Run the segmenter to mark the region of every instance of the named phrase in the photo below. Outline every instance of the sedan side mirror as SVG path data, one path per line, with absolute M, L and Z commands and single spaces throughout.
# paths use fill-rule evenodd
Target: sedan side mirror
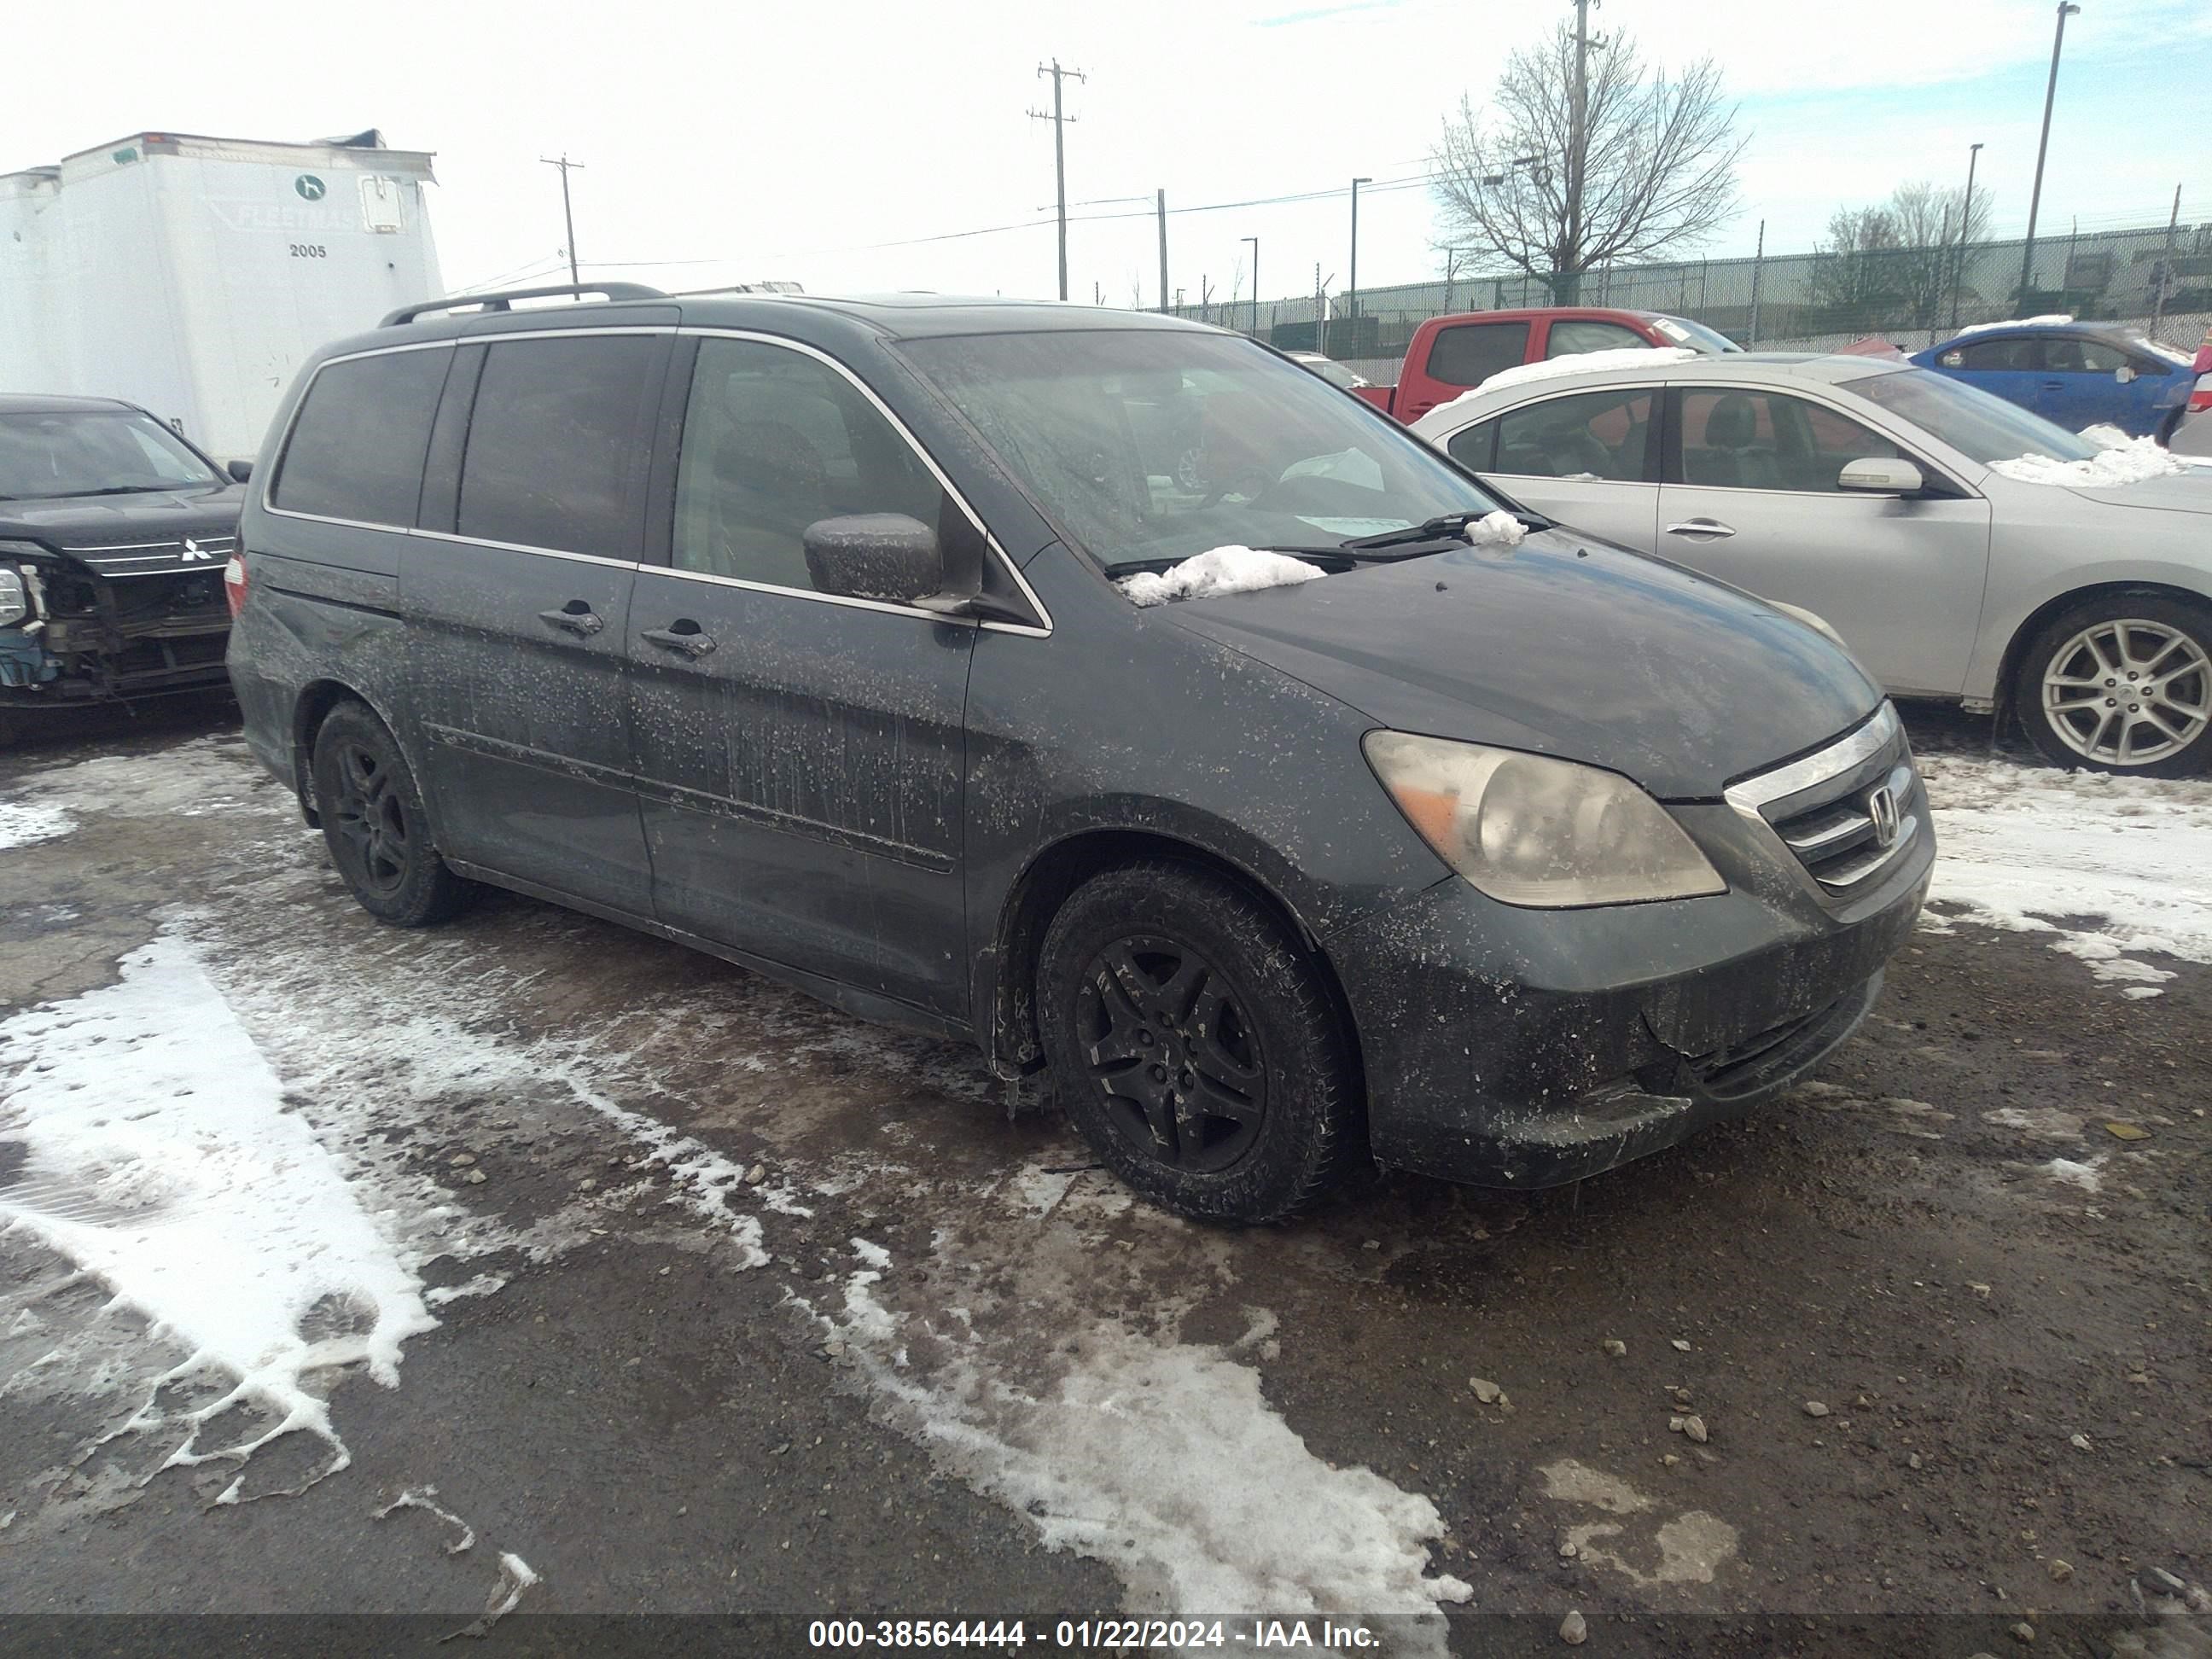
M 801 538 L 805 560 L 817 590 L 826 594 L 908 604 L 939 593 L 945 586 L 945 558 L 935 532 L 915 519 L 895 513 L 843 515 L 808 525 Z
M 249 480 L 252 475 L 254 463 L 249 459 L 232 459 L 226 464 L 226 470 L 230 478 L 236 482 L 244 483 Z
M 1838 473 L 1838 489 L 1850 492 L 1904 495 L 1922 492 L 1926 482 L 1919 468 L 1910 461 L 1896 458 L 1864 458 L 1847 463 Z
M 2137 377 L 2136 372 L 2130 365 L 2122 364 L 2115 372 L 2115 380 L 2121 385 L 2131 384 Z

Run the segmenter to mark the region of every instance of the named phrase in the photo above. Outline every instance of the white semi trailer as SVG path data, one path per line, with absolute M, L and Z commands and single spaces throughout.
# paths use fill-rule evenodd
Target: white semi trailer
M 142 132 L 0 179 L 0 391 L 118 397 L 146 407 L 221 459 L 254 456 L 275 406 L 306 354 L 332 338 L 373 326 L 386 312 L 441 291 L 423 186 L 433 181 L 430 153 L 389 149 L 374 131 L 344 138 L 295 144 Z

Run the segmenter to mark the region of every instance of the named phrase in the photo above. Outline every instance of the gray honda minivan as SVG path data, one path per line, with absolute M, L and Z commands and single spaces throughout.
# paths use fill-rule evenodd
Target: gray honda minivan
M 1362 1159 L 1482 1183 L 1536 1187 L 1594 1175 L 1771 1098 L 1854 1030 L 1920 908 L 1934 852 L 1926 802 L 1895 714 L 1847 654 L 1805 623 L 1742 593 L 1522 514 L 1395 422 L 1247 338 L 1140 313 L 947 298 L 670 297 L 620 284 L 416 306 L 316 356 L 286 398 L 254 472 L 229 580 L 232 672 L 253 751 L 293 788 L 362 907 L 396 926 L 441 921 L 489 883 L 697 946 L 870 1018 L 975 1042 L 1001 1076 L 1041 1072 L 1103 1162 L 1146 1194 L 1189 1216 L 1257 1222 L 1292 1213 Z

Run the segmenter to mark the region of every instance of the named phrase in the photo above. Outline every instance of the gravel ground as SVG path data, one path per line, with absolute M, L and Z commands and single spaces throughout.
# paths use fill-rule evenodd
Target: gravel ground
M 328 1154 L 407 1275 L 445 1291 L 386 1388 L 353 1364 L 300 1372 L 331 1419 L 235 1460 L 164 1468 L 210 1379 L 170 1376 L 183 1352 L 53 1248 L 61 1223 L 0 1231 L 0 1607 L 16 1613 L 483 1612 L 508 1552 L 535 1574 L 517 1615 L 644 1611 L 879 1615 L 1346 1610 L 1427 1615 L 1392 1635 L 1407 1650 L 1551 1647 L 1570 1608 L 1607 1652 L 2011 1651 L 2023 1624 L 2063 1651 L 2203 1652 L 2179 1595 L 2212 1581 L 2211 971 L 2166 957 L 2158 994 L 2137 998 L 2041 936 L 1954 920 L 1908 946 L 1867 1030 L 1780 1106 L 1575 1190 L 1501 1196 L 1400 1176 L 1366 1181 L 1296 1227 L 1238 1232 L 1196 1228 L 1127 1201 L 1054 1116 L 989 1081 L 972 1053 L 864 1026 L 729 966 L 532 902 L 497 895 L 447 929 L 404 935 L 369 923 L 219 711 L 179 709 L 135 725 L 96 722 L 0 759 L 0 803 L 50 814 L 45 835 L 0 853 L 0 1016 L 43 1002 L 87 1016 L 148 946 L 205 988 L 191 1034 L 226 1021 Z M 0 1213 L 61 1204 L 22 1165 L 0 1103 Z M 36 1089 L 59 1053 L 0 1028 L 0 1091 Z M 70 1225 L 185 1227 L 195 1197 L 176 1191 L 137 1218 L 83 1210 Z M 357 1340 L 373 1311 L 335 1297 L 310 1311 L 307 1338 Z M 1917 715 L 1923 750 L 1984 752 L 1972 721 Z M 205 1425 L 203 1450 L 274 1426 L 237 1406 Z

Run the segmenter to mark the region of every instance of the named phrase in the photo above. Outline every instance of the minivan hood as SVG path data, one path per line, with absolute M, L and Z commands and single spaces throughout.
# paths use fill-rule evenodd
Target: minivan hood
M 1533 534 L 1514 550 L 1465 548 L 1279 588 L 1176 604 L 1173 621 L 1304 681 L 1395 729 L 1552 754 L 1622 772 L 1663 799 L 1717 799 L 1726 783 L 1817 747 L 1876 710 L 1883 696 L 1847 654 L 1814 630 L 1734 588 L 1561 528 Z

